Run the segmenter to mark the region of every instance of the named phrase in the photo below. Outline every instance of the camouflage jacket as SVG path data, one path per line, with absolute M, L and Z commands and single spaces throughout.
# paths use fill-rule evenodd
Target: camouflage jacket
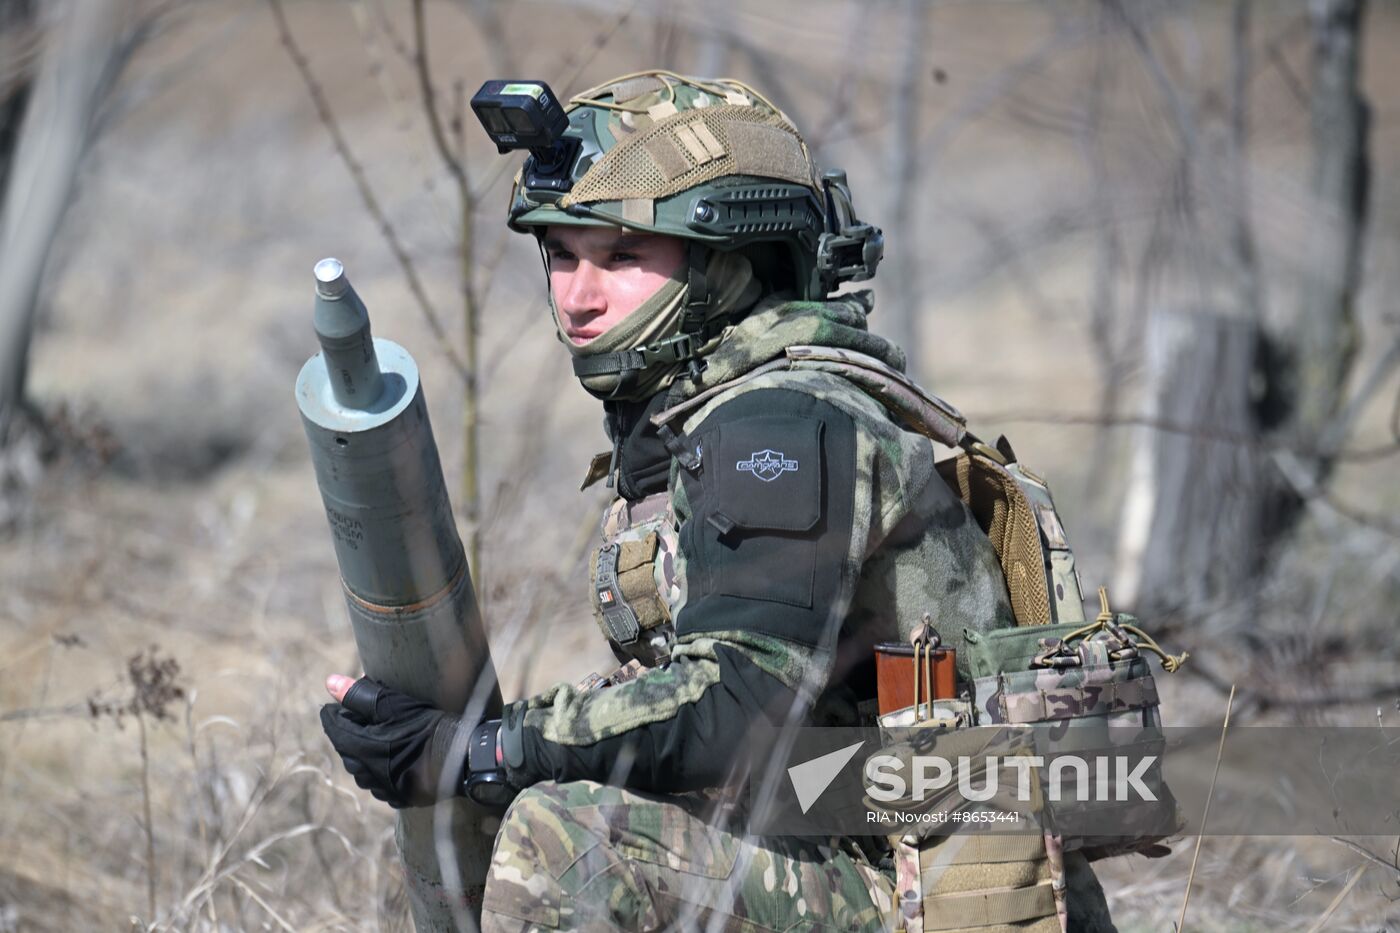
M 851 723 L 853 702 L 874 697 L 872 646 L 878 641 L 904 640 L 925 611 L 948 644 L 961 649 L 964 629 L 985 630 L 1013 624 L 1004 581 L 989 539 L 935 471 L 931 440 L 898 427 L 879 403 L 839 375 L 778 369 L 718 390 L 685 414 L 670 445 L 669 468 L 651 473 L 664 478 L 678 530 L 674 570 L 682 577 L 670 663 L 620 685 L 588 692 L 563 684 L 506 708 L 501 742 L 510 779 L 524 786 L 540 780 L 590 779 L 654 791 L 677 792 L 718 786 L 731 779 L 732 755 L 754 722 Z M 866 329 L 869 292 L 822 302 L 763 300 L 728 334 L 711 357 L 699 383 L 677 382 L 663 401 L 668 408 L 732 381 L 801 344 L 840 347 L 872 355 L 901 370 L 905 362 L 899 349 Z M 647 430 L 637 430 L 635 444 L 647 444 Z M 631 768 L 620 774 L 617 761 L 631 761 Z

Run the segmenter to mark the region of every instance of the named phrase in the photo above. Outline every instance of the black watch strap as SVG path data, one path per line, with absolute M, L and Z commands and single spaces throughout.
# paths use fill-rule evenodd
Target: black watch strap
M 504 767 L 497 763 L 496 753 L 501 720 L 488 720 L 481 723 L 473 730 L 470 740 L 467 759 L 467 770 L 464 789 L 466 796 L 479 806 L 490 811 L 503 812 L 519 791 L 507 778 Z
M 500 723 L 498 719 L 481 721 L 472 732 L 468 748 L 467 767 L 468 776 L 476 772 L 500 770 L 496 758 L 496 753 Z

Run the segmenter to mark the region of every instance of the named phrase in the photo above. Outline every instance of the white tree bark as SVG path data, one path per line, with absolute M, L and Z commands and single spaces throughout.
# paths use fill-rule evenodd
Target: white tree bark
M 1328 427 L 1344 401 L 1345 386 L 1357 347 L 1355 297 L 1359 289 L 1369 183 L 1368 140 L 1370 110 L 1360 90 L 1360 55 L 1364 0 L 1311 0 L 1309 7 L 1313 45 L 1312 81 L 1310 90 L 1313 216 L 1309 220 L 1308 260 L 1303 269 L 1299 303 L 1289 338 L 1297 355 L 1293 388 L 1295 404 L 1292 433 L 1301 446 L 1334 447 L 1320 451 L 1319 480 L 1325 479 L 1336 445 Z
M 118 39 L 123 5 L 120 0 L 54 0 L 44 6 L 46 44 L 22 126 L 0 214 L 0 444 L 4 441 L 12 417 L 23 400 L 26 366 L 44 268 L 72 191 L 80 159 L 90 137 L 94 116 L 119 46 Z
M 1261 296 L 1247 204 L 1246 110 L 1248 9 L 1241 1 L 1233 8 L 1231 118 L 1225 172 L 1204 165 L 1201 175 L 1221 179 L 1214 196 L 1228 208 L 1228 238 L 1221 250 L 1233 287 L 1221 290 L 1233 300 L 1231 315 L 1155 313 L 1146 332 L 1146 418 L 1197 432 L 1191 436 L 1158 427 L 1143 429 L 1136 443 L 1119 539 L 1117 599 L 1144 610 L 1198 608 L 1252 595 L 1269 556 L 1296 524 L 1303 496 L 1326 486 L 1335 453 L 1345 441 L 1347 418 L 1340 416 L 1356 347 L 1355 297 L 1359 289 L 1368 191 L 1368 107 L 1359 87 L 1363 0 L 1309 0 L 1313 48 L 1310 94 L 1312 161 L 1309 248 L 1299 273 L 1298 302 L 1283 333 L 1271 338 L 1285 350 L 1260 357 Z M 1265 430 L 1306 456 L 1309 475 L 1286 480 L 1258 442 Z M 1270 396 L 1285 400 L 1264 405 L 1250 394 L 1250 380 L 1262 375 Z
M 1255 322 L 1218 314 L 1158 311 L 1148 320 L 1146 374 L 1151 391 L 1144 418 L 1157 426 L 1139 429 L 1120 531 L 1115 598 L 1119 604 L 1177 610 L 1206 605 L 1255 578 L 1260 550 L 1259 499 L 1265 480 L 1259 449 L 1240 441 L 1255 434 L 1249 387 L 1259 338 Z M 1163 424 L 1183 430 L 1161 430 Z

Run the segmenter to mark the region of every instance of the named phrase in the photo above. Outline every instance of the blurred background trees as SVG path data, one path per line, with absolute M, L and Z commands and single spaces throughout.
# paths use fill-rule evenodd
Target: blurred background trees
M 1228 36 L 1231 69 L 1216 127 L 1202 125 L 1201 113 L 1170 88 L 1183 145 L 1183 171 L 1201 175 L 1201 203 L 1185 208 L 1192 237 L 1191 272 L 1214 286 L 1215 302 L 1203 308 L 1154 308 L 1146 331 L 1148 418 L 1186 428 L 1196 439 L 1144 435 L 1135 454 L 1133 504 L 1125 513 L 1122 596 L 1149 611 L 1195 610 L 1225 601 L 1255 613 L 1254 590 L 1307 501 L 1325 495 L 1334 462 L 1353 433 L 1357 413 L 1394 363 L 1389 354 L 1350 405 L 1346 395 L 1357 347 L 1357 312 L 1369 172 L 1368 105 L 1359 85 L 1362 3 L 1316 1 L 1306 12 L 1312 51 L 1308 107 L 1310 176 L 1304 253 L 1289 275 L 1295 290 L 1276 311 L 1265 307 L 1249 196 L 1248 84 L 1251 67 L 1250 4 L 1236 0 Z M 1138 33 L 1144 56 L 1154 54 L 1145 36 Z
M 800 125 L 823 166 L 847 168 L 859 216 L 884 227 L 888 246 L 871 327 L 905 344 L 916 377 L 964 410 L 983 434 L 1005 430 L 1026 464 L 1051 480 L 1089 591 L 1107 581 L 1112 601 L 1193 661 L 1162 685 L 1175 723 L 1216 721 L 1233 683 L 1240 721 L 1393 722 L 1400 657 L 1393 635 L 1400 584 L 1400 323 L 1387 297 L 1400 283 L 1397 103 L 1400 7 L 1357 0 L 1061 0 L 1007 4 L 832 0 L 697 5 L 679 0 L 349 0 L 0 0 L 0 727 L 0 931 L 10 908 L 41 928 L 74 929 L 149 911 L 146 848 L 161 865 L 155 914 L 166 927 L 388 923 L 402 905 L 384 866 L 387 815 L 357 808 L 314 725 L 321 675 L 356 663 L 290 388 L 310 352 L 310 266 L 338 254 L 384 335 L 416 354 L 493 637 L 517 647 L 496 661 L 513 696 L 609 663 L 586 612 L 584 554 L 603 502 L 573 492 L 591 454 L 605 446 L 596 403 L 575 388 L 548 321 L 538 255 L 502 224 L 514 159 L 497 157 L 464 105 L 484 79 L 510 74 L 546 80 L 563 93 L 645 66 L 731 74 L 759 86 Z M 1192 905 L 1217 921 L 1247 908 L 1264 927 L 1305 929 L 1335 895 L 1354 852 L 1305 840 L 1223 849 Z M 76 718 L 125 694 L 124 660 L 156 643 L 178 660 L 189 687 L 183 720 L 151 724 L 148 774 L 126 738 Z M 1108 886 L 1119 914 L 1160 929 L 1178 906 L 1186 867 L 1177 859 L 1127 864 Z M 1385 900 L 1362 884 L 1346 902 L 1356 924 L 1384 924 Z

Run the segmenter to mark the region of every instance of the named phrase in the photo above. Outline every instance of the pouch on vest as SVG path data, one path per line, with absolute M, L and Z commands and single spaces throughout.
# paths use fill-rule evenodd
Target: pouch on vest
M 1017 626 L 1083 621 L 1082 595 L 1072 553 L 1045 482 L 1016 462 L 1010 447 L 1003 438 L 995 449 L 977 444 L 935 465 L 943 479 L 971 511 L 978 524 L 990 538 L 1004 574 Z
M 672 607 L 680 597 L 674 582 L 675 528 L 667 493 L 659 493 L 634 502 L 618 498 L 606 510 L 603 522 L 603 542 L 590 561 L 590 581 L 595 619 L 622 664 L 634 659 L 649 667 L 666 662 L 673 638 L 671 622 Z
M 1047 828 L 1060 836 L 1066 851 L 1082 849 L 1090 860 L 1131 852 L 1162 854 L 1158 842 L 1180 830 L 1179 815 L 1174 798 L 1162 779 L 1161 756 L 1165 747 L 1156 683 L 1144 653 L 1151 651 L 1162 657 L 1165 670 L 1173 673 L 1187 656 L 1168 656 L 1136 624 L 1132 615 L 1108 612 L 1106 594 L 1100 589 L 1103 611 L 1094 623 L 1023 627 L 984 632 L 967 632 L 976 721 L 980 725 L 1034 726 L 1046 753 L 1072 753 L 1090 764 L 1086 785 L 1097 786 L 1096 762 L 1107 766 L 1119 756 L 1156 756 L 1139 778 L 1158 800 L 1076 801 L 1074 793 L 1058 801 L 1047 797 Z
M 890 837 L 895 859 L 898 915 L 901 930 L 952 933 L 1010 929 L 1060 933 L 1065 929 L 1064 872 L 1057 843 L 1046 835 L 1040 823 L 1041 801 L 1033 768 L 1014 767 L 1005 762 L 1034 754 L 1033 731 L 1023 726 L 975 729 L 929 723 L 900 731 L 902 742 L 884 745 L 880 753 L 901 760 L 900 775 L 915 775 L 915 759 L 933 756 L 949 762 L 967 761 L 971 770 L 963 777 L 972 788 L 989 788 L 994 780 L 997 792 L 984 801 L 969 801 L 962 793 L 960 780 L 922 793 L 914 788 L 893 803 L 867 796 L 866 807 L 895 815 L 898 822 L 911 828 Z M 974 822 L 980 816 L 1001 831 L 979 832 Z M 1024 772 L 1030 798 L 1019 796 Z M 994 776 L 985 765 L 994 758 L 999 763 Z

